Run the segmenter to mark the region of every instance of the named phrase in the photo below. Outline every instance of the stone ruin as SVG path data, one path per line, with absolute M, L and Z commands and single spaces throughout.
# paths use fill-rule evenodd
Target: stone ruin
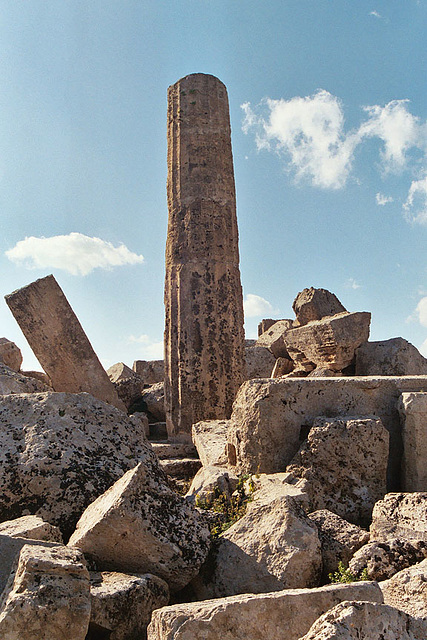
M 226 89 L 215 77 L 196 74 L 181 80 L 169 89 L 168 133 L 169 139 L 169 226 L 167 247 L 165 361 L 135 361 L 132 369 L 121 362 L 104 371 L 71 307 L 52 275 L 7 296 L 8 304 L 46 373 L 21 371 L 22 357 L 17 345 L 0 338 L 0 552 L 0 638 L 6 640 L 137 640 L 258 640 L 267 636 L 273 640 L 427 639 L 427 360 L 404 338 L 369 342 L 370 313 L 347 311 L 335 295 L 325 289 L 306 288 L 294 298 L 294 319 L 262 319 L 257 341 L 244 341 L 233 174 Z

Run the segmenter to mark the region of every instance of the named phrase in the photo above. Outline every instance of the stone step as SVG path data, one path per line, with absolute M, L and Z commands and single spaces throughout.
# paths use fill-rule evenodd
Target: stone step
M 168 436 L 165 422 L 158 422 L 149 424 L 149 434 L 148 439 L 151 441 L 167 441 Z
M 193 477 L 201 467 L 201 462 L 199 459 L 189 458 L 179 458 L 177 459 L 170 459 L 160 460 L 160 465 L 167 475 L 171 476 L 174 478 L 188 479 Z
M 198 456 L 197 451 L 194 445 L 189 443 L 171 443 L 167 441 L 158 441 L 152 442 L 152 446 L 155 452 L 160 459 L 196 458 L 197 460 Z

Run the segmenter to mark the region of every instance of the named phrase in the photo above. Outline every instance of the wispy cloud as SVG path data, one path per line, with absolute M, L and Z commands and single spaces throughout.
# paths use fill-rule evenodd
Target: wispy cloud
M 427 224 L 427 174 L 424 178 L 412 182 L 408 194 L 407 198 L 403 206 L 405 211 L 405 215 L 408 221 L 414 223 Z
M 142 358 L 149 360 L 154 360 L 163 359 L 164 355 L 164 345 L 163 340 L 159 341 L 153 340 L 146 334 L 141 334 L 143 335 L 137 336 L 130 335 L 128 339 L 128 343 L 133 343 L 138 345 L 138 351 L 137 355 Z
M 64 270 L 73 275 L 80 275 L 85 276 L 97 268 L 108 269 L 128 264 L 141 264 L 144 260 L 143 256 L 133 253 L 123 244 L 116 247 L 111 243 L 96 237 L 91 237 L 75 232 L 69 234 L 50 237 L 27 237 L 19 242 L 11 249 L 4 253 L 12 262 L 30 269 L 43 269 L 52 268 Z
M 376 203 L 380 206 L 385 206 L 385 205 L 393 202 L 394 201 L 393 197 L 384 195 L 385 194 L 377 193 L 376 196 Z
M 274 309 L 270 302 L 259 296 L 254 294 L 246 294 L 244 301 L 244 313 L 246 318 L 253 317 L 260 317 L 266 314 L 270 314 L 274 313 Z
M 415 317 L 422 326 L 427 327 L 427 296 L 426 296 L 422 298 L 421 299 L 418 304 L 415 311 Z
M 369 15 L 375 17 L 379 19 L 383 18 L 382 17 L 376 10 L 374 10 L 370 12 Z
M 350 288 L 356 290 L 360 288 L 361 288 L 362 285 L 357 282 L 354 278 L 349 278 L 346 283 L 346 288 Z

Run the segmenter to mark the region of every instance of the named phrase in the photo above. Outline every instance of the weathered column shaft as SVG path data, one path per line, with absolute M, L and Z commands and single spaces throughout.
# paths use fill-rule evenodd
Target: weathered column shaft
M 74 393 L 87 392 L 99 399 L 109 403 L 125 411 L 125 405 L 118 397 L 115 389 L 94 351 L 82 327 L 59 285 L 53 276 L 49 275 L 5 296 L 6 301 L 33 351 L 50 380 L 55 391 L 62 391 Z
M 244 361 L 243 300 L 240 280 L 235 191 L 227 92 L 225 87 L 215 76 L 196 74 L 183 78 L 168 89 L 168 202 L 169 216 L 166 255 L 165 305 L 166 311 L 165 350 L 165 397 L 168 433 L 170 437 L 191 433 L 191 425 L 199 420 L 230 417 L 233 400 L 243 379 Z

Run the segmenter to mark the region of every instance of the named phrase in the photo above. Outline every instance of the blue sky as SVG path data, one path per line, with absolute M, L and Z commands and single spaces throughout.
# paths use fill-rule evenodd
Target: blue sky
M 164 319 L 163 294 L 166 227 L 166 87 L 189 73 L 204 72 L 219 76 L 229 91 L 240 239 L 241 272 L 246 304 L 246 334 L 252 338 L 261 317 L 293 317 L 292 300 L 303 287 L 324 287 L 334 292 L 349 311 L 372 311 L 371 340 L 403 336 L 427 353 L 427 181 L 426 0 L 285 0 L 266 2 L 255 0 L 90 0 L 0 0 L 0 259 L 2 296 L 52 272 L 70 301 L 103 364 L 161 357 Z M 24 368 L 40 368 L 5 303 L 0 303 L 1 335 L 15 341 L 24 353 Z

